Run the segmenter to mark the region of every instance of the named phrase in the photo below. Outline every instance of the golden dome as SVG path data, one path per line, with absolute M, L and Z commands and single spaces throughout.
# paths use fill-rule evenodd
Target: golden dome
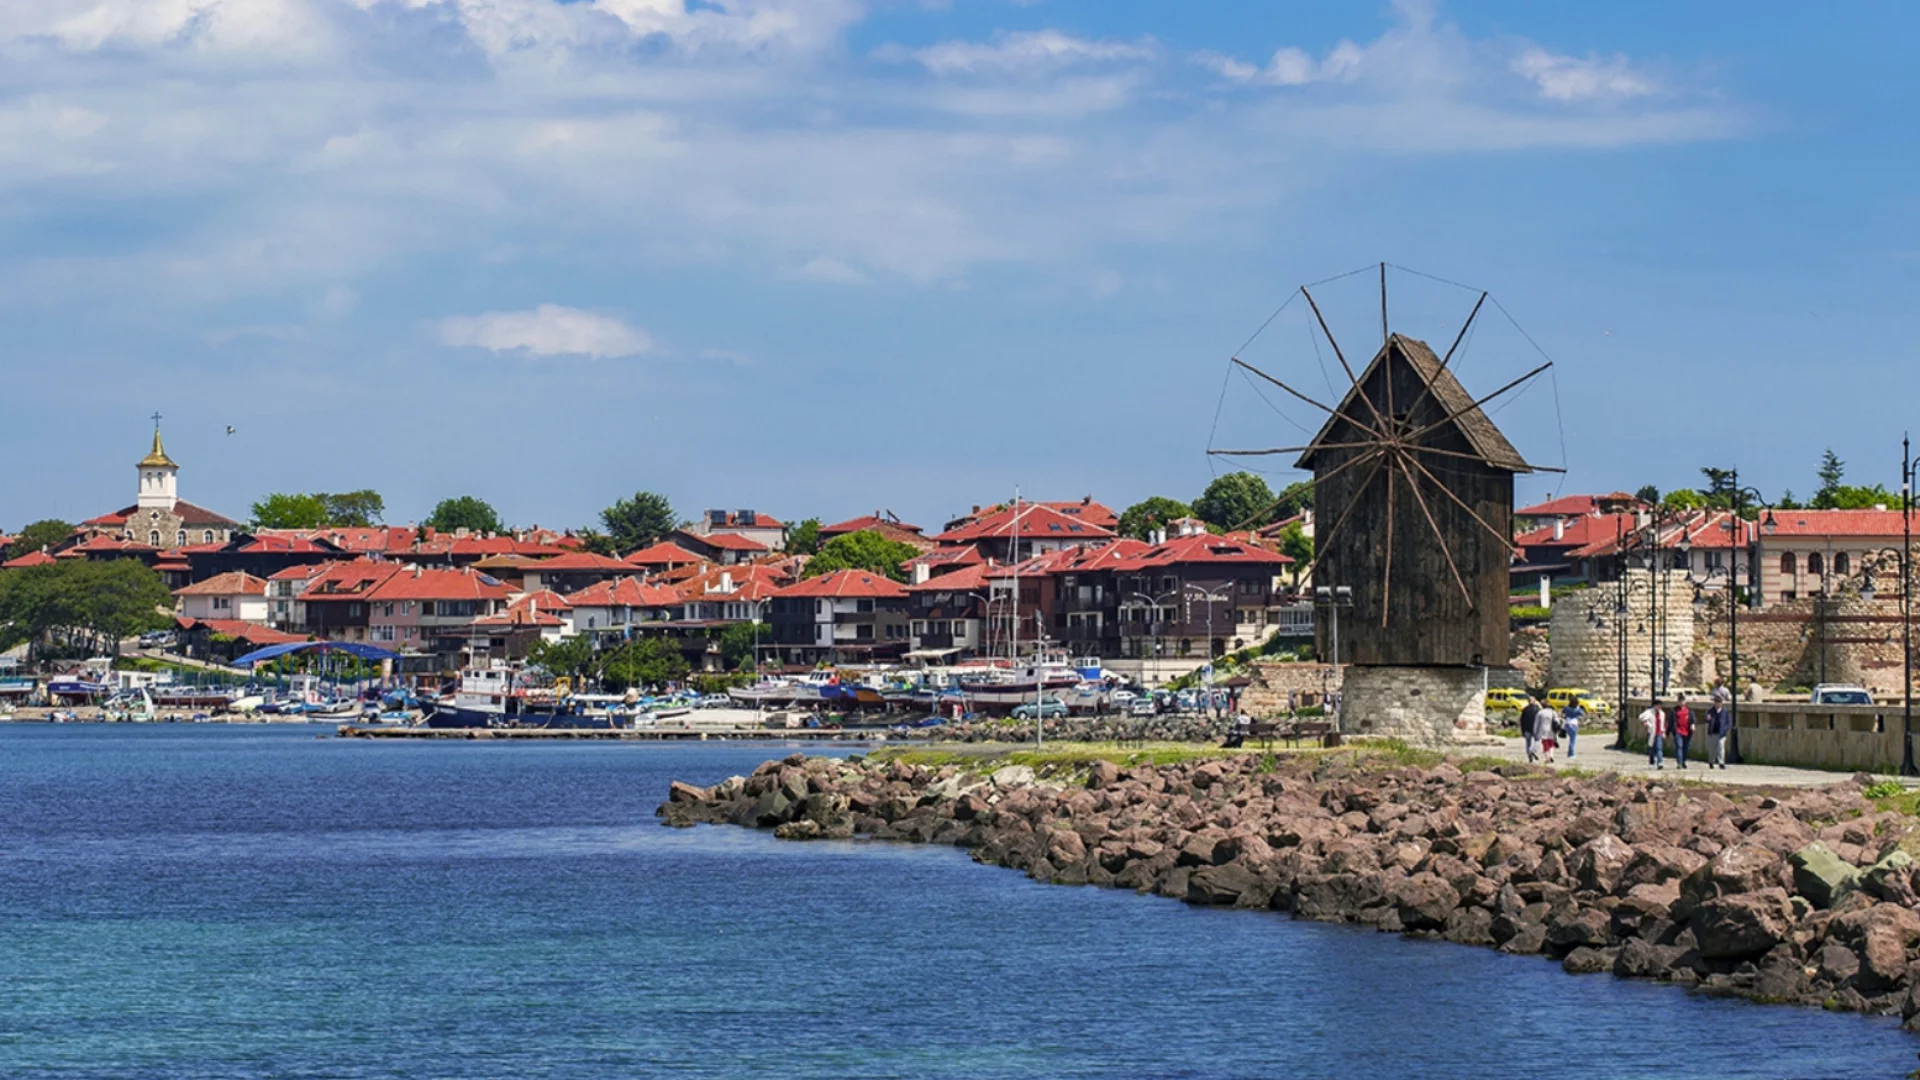
M 156 427 L 153 437 L 152 450 L 138 463 L 138 467 L 165 467 L 178 468 L 177 464 L 167 456 L 162 443 L 160 430 Z

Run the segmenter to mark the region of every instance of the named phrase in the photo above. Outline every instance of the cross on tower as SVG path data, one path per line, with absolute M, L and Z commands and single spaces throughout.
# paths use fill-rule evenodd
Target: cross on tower
M 162 419 L 162 414 L 157 411 L 151 417 L 156 425 L 156 431 L 159 427 Z

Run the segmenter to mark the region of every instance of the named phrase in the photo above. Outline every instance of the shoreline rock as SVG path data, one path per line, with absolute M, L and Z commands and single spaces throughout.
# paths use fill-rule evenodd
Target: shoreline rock
M 772 829 L 781 839 L 866 838 L 961 846 L 978 862 L 1016 869 L 1041 882 L 1136 889 L 1196 904 L 1261 909 L 1557 959 L 1568 972 L 1663 980 L 1712 993 L 1901 1017 L 1908 1029 L 1920 1031 L 1920 890 L 1912 855 L 1920 849 L 1920 821 L 1874 808 L 1855 781 L 1783 794 L 1753 789 L 1698 790 L 1612 776 L 1572 778 L 1507 766 L 1463 772 L 1455 765 L 1399 766 L 1360 754 L 1237 757 L 1129 767 L 1106 761 L 1034 768 L 983 760 L 978 770 L 894 760 L 811 758 L 796 754 L 708 788 L 676 782 L 656 814 L 668 825 L 729 824 Z

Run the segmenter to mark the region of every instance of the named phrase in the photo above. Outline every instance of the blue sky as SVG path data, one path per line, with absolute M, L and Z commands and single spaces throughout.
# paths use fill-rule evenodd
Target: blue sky
M 185 497 L 239 517 L 266 491 L 378 488 L 395 523 L 419 518 L 443 495 L 478 493 L 518 524 L 575 525 L 634 489 L 662 490 L 687 515 L 709 505 L 833 519 L 884 507 L 925 525 L 1012 492 L 1126 504 L 1154 493 L 1190 498 L 1220 469 L 1205 446 L 1287 445 L 1315 418 L 1226 377 L 1226 359 L 1297 285 L 1384 261 L 1491 291 L 1557 367 L 1495 417 L 1530 458 L 1571 471 L 1522 479 L 1520 495 L 1697 482 L 1700 464 L 1736 465 L 1764 491 L 1809 494 L 1818 453 L 1832 445 L 1856 482 L 1893 483 L 1915 375 L 1916 76 L 1905 54 L 1920 15 L 1902 4 L 1855 4 L 1819 14 L 1787 4 L 1361 4 L 788 0 L 16 0 L 0 9 L 0 309 L 6 324 L 0 525 L 92 514 L 128 503 L 150 412 L 162 411 Z M 1341 377 L 1293 304 L 1246 350 L 1247 359 L 1324 397 Z M 1395 328 L 1445 346 L 1477 294 L 1394 270 L 1388 287 Z M 1461 378 L 1483 393 L 1537 363 L 1533 345 L 1490 305 L 1463 349 Z M 1363 273 L 1316 290 L 1350 355 L 1378 344 L 1377 279 Z

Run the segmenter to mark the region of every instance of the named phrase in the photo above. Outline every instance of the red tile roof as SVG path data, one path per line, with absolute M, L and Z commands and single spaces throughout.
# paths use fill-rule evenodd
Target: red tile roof
M 663 540 L 652 545 L 635 551 L 627 555 L 622 561 L 631 565 L 644 566 L 668 566 L 697 564 L 704 561 L 701 557 L 675 544 Z
M 1176 538 L 1109 563 L 1112 569 L 1131 571 L 1177 565 L 1198 564 L 1259 565 L 1277 567 L 1291 564 L 1294 560 L 1284 555 L 1252 544 L 1206 534 Z
M 801 581 L 779 590 L 775 595 L 784 598 L 814 597 L 837 598 L 903 598 L 908 594 L 902 585 L 885 576 L 862 570 L 846 569 Z
M 1900 537 L 1903 531 L 1902 511 L 1896 509 L 1882 510 L 1867 509 L 1859 510 L 1772 510 L 1775 529 L 1770 533 L 1761 528 L 1764 539 L 1818 537 Z M 1763 526 L 1769 512 L 1763 510 L 1760 515 Z M 1916 527 L 1920 527 L 1920 514 L 1915 514 Z
M 904 522 L 891 517 L 883 517 L 878 512 L 829 525 L 823 526 L 819 529 L 820 536 L 825 538 L 862 531 L 900 531 L 915 534 L 923 533 L 922 527 Z
M 777 529 L 784 528 L 783 523 L 757 511 L 747 511 L 744 519 L 736 513 L 728 512 L 726 522 L 720 528 L 748 528 Z M 702 514 L 698 524 L 704 527 L 711 521 L 712 510 Z
M 933 538 L 944 544 L 968 543 L 991 538 L 1047 539 L 1077 541 L 1107 539 L 1113 536 L 1111 529 L 1079 516 L 1070 516 L 1046 504 L 1021 502 L 1017 509 L 1010 505 L 986 512 L 967 523 Z
M 527 570 L 536 572 L 575 571 L 601 571 L 619 573 L 633 573 L 633 567 L 621 560 L 584 551 L 570 551 L 562 554 L 525 565 Z
M 241 571 L 228 571 L 172 591 L 176 597 L 197 596 L 226 596 L 241 595 L 264 596 L 267 590 L 267 580 Z
M 298 564 L 287 567 L 270 575 L 268 581 L 305 581 L 326 572 L 333 563 L 317 563 L 313 564 Z
M 240 523 L 215 512 L 183 500 L 176 500 L 172 513 L 180 519 L 181 524 L 191 527 L 213 526 L 234 529 L 241 528 Z M 84 522 L 85 525 L 124 525 L 140 511 L 140 507 L 136 504 Z
M 409 600 L 484 600 L 507 598 L 510 591 L 506 585 L 486 575 L 467 571 L 435 568 L 413 568 L 393 575 L 373 588 L 367 595 L 369 599 L 378 601 Z
M 767 545 L 738 534 L 725 532 L 716 532 L 698 538 L 700 542 L 717 549 L 724 550 L 762 552 L 770 550 Z
M 903 563 L 903 569 L 919 565 L 928 566 L 937 576 L 941 569 L 984 564 L 986 560 L 981 556 L 976 548 L 970 545 L 957 545 L 950 547 L 940 548 L 925 553 Z
M 1602 495 L 1592 494 L 1567 495 L 1513 511 L 1513 517 L 1569 517 L 1598 514 L 1604 508 L 1602 504 L 1617 506 L 1638 506 L 1645 505 L 1636 496 L 1625 492 L 1616 492 Z
M 679 603 L 709 599 L 759 600 L 779 593 L 791 581 L 790 577 L 760 564 L 744 564 L 730 567 L 714 567 L 677 585 L 675 590 Z
M 676 603 L 679 598 L 675 590 L 659 586 L 645 584 L 633 577 L 621 577 L 600 582 L 567 595 L 566 599 L 573 607 L 665 607 Z
M 511 608 L 506 611 L 478 617 L 473 620 L 475 626 L 533 626 L 556 627 L 565 625 L 565 621 L 544 609 L 522 608 Z
M 44 551 L 34 551 L 25 555 L 6 561 L 0 567 L 13 569 L 54 564 L 58 560 Z
M 59 558 L 81 558 L 93 553 L 126 553 L 137 554 L 156 553 L 159 549 L 150 545 L 106 535 L 96 535 L 55 554 Z
M 541 589 L 521 596 L 509 603 L 509 610 L 516 610 L 526 608 L 535 608 L 541 612 L 571 610 L 573 604 L 559 594 L 549 589 Z
M 352 561 L 327 564 L 326 570 L 311 581 L 301 598 L 309 602 L 364 599 L 380 584 L 404 570 L 399 564 L 360 559 Z
M 982 589 L 986 587 L 989 575 L 989 566 L 981 561 L 944 574 L 932 577 L 925 581 L 904 586 L 910 592 L 940 592 L 945 591 L 962 592 Z
M 258 624 L 237 620 L 213 619 L 194 619 L 176 616 L 176 623 L 181 629 L 190 630 L 203 628 L 213 633 L 259 645 L 283 644 L 308 640 L 304 636 L 285 632 Z

